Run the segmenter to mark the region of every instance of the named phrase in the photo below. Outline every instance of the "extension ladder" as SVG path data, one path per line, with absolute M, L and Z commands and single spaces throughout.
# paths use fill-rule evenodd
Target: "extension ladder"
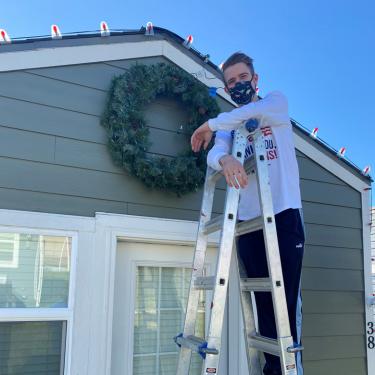
M 239 189 L 227 186 L 224 214 L 211 219 L 213 200 L 216 182 L 220 179 L 221 173 L 210 168 L 207 169 L 194 260 L 183 333 L 175 337 L 175 342 L 180 348 L 176 375 L 189 375 L 192 351 L 199 353 L 203 360 L 202 375 L 218 374 L 218 369 L 221 346 L 221 339 L 232 250 L 235 237 L 247 233 L 263 229 L 269 274 L 269 278 L 247 278 L 239 277 L 247 359 L 250 375 L 261 375 L 260 353 L 264 352 L 279 356 L 283 375 L 297 375 L 295 353 L 304 349 L 300 346 L 294 346 L 290 329 L 277 236 L 273 208 L 264 139 L 260 126 L 255 132 L 249 133 L 244 125 L 235 131 L 231 155 L 243 164 L 246 145 L 248 136 L 253 137 L 254 155 L 243 165 L 247 173 L 256 173 L 260 202 L 261 216 L 251 220 L 236 223 L 239 198 Z M 277 331 L 277 340 L 257 334 L 251 295 L 254 291 L 266 291 L 272 293 Z M 205 339 L 195 336 L 195 328 L 199 298 L 200 290 L 213 290 L 208 329 Z M 204 276 L 204 264 L 209 234 L 221 230 L 220 243 L 215 276 Z

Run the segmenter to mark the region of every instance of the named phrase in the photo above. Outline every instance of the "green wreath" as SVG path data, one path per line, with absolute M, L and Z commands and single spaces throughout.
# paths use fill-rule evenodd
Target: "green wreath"
M 108 137 L 108 145 L 115 163 L 144 182 L 149 187 L 176 193 L 179 196 L 196 190 L 203 185 L 205 177 L 207 151 L 192 153 L 190 145 L 190 137 L 195 129 L 210 118 L 216 117 L 220 111 L 216 100 L 209 96 L 207 87 L 188 73 L 177 67 L 167 64 L 160 63 L 153 65 L 148 65 L 137 64 L 132 66 L 123 74 L 113 78 L 109 92 L 106 107 L 100 123 L 106 128 Z M 148 138 L 149 130 L 144 119 L 143 112 L 146 106 L 154 101 L 158 97 L 172 98 L 181 101 L 188 113 L 188 123 L 183 131 L 186 136 L 186 150 L 173 158 L 154 155 L 147 152 L 151 143 Z

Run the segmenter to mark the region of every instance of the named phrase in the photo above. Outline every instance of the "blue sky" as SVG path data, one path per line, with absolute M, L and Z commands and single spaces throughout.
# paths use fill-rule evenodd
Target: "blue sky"
M 19 0 L 2 3 L 0 15 L 0 28 L 6 29 L 11 37 L 35 36 L 49 34 L 51 23 L 57 23 L 63 33 L 98 29 L 100 21 L 105 20 L 112 29 L 137 29 L 151 20 L 154 25 L 166 28 L 184 37 L 191 33 L 194 37 L 194 47 L 204 54 L 208 53 L 214 63 L 219 64 L 234 51 L 241 50 L 254 58 L 256 69 L 260 76 L 260 93 L 264 94 L 275 89 L 281 90 L 288 96 L 291 116 L 310 129 L 319 126 L 319 136 L 336 149 L 347 147 L 346 156 L 361 168 L 371 164 L 374 176 L 375 166 L 374 146 L 375 130 L 375 71 L 375 0 L 316 0 L 312 1 L 290 0 L 286 1 L 274 0 L 205 1 L 191 0 L 185 3 L 174 0 L 144 1 L 71 1 Z

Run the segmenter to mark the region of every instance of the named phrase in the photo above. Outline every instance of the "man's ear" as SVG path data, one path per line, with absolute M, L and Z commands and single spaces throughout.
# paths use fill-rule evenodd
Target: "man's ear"
M 229 93 L 229 91 L 226 85 L 225 84 L 224 90 L 228 95 Z
M 255 85 L 258 86 L 258 83 L 259 77 L 257 73 L 256 74 L 255 72 L 253 77 Z

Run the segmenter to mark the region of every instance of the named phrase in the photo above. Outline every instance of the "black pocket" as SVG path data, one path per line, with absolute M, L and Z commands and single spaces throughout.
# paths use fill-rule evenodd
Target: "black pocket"
M 304 242 L 305 240 L 303 226 L 300 214 L 299 209 L 287 209 L 275 215 L 276 226 L 278 234 L 280 232 L 292 233 L 296 235 L 300 240 Z

